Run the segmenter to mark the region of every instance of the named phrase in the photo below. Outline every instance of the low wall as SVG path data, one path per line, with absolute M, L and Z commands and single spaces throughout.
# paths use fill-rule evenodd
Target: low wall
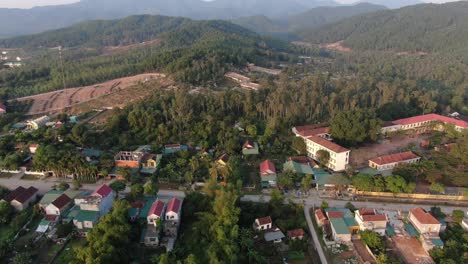
M 462 196 L 439 195 L 423 194 L 414 194 L 400 193 L 378 192 L 372 192 L 356 191 L 356 194 L 362 196 L 384 197 L 397 198 L 408 198 L 412 199 L 433 200 L 441 200 L 462 201 L 468 201 L 468 197 Z

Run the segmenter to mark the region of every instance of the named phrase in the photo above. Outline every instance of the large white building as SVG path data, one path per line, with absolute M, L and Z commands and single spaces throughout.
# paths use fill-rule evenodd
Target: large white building
M 294 127 L 292 130 L 295 135 L 304 139 L 306 145 L 308 157 L 318 160 L 317 153 L 320 150 L 324 150 L 330 153 L 329 163 L 325 165 L 333 171 L 342 171 L 346 169 L 348 164 L 349 164 L 350 154 L 351 151 L 333 142 L 330 134 L 329 133 L 329 127 L 317 127 L 317 125 L 306 126 Z
M 434 217 L 423 209 L 421 208 L 415 208 L 409 212 L 408 218 L 409 220 L 418 231 L 421 235 L 430 234 L 434 234 L 432 235 L 438 236 L 439 233 L 441 228 L 441 223 Z
M 379 214 L 373 209 L 360 209 L 355 212 L 355 219 L 359 226 L 359 229 L 362 231 L 368 230 L 373 231 L 377 233 L 382 236 L 386 235 L 385 234 L 387 223 L 387 219 L 386 215 L 380 214 Z
M 382 133 L 385 134 L 389 132 L 393 132 L 401 130 L 405 130 L 427 128 L 441 130 L 444 128 L 436 125 L 441 124 L 452 124 L 457 131 L 461 131 L 468 128 L 468 122 L 463 120 L 431 113 L 429 114 L 411 117 L 397 120 L 385 123 L 381 130 Z

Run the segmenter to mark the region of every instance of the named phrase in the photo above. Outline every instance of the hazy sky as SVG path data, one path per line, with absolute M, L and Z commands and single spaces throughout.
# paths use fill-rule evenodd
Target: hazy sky
M 35 6 L 51 5 L 64 4 L 69 3 L 78 2 L 78 0 L 0 0 L 0 8 L 4 7 L 17 8 L 29 8 Z M 446 2 L 457 1 L 455 0 L 423 0 L 421 1 L 428 2 L 438 2 L 436 3 Z M 345 3 L 350 3 L 357 2 L 360 0 L 335 0 L 338 2 Z M 168 0 L 166 1 L 170 1 L 172 0 Z

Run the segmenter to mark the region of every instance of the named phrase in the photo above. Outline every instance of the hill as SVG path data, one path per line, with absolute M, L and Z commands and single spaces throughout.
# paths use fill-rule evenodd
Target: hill
M 419 4 L 423 4 L 424 2 L 417 0 L 366 0 L 361 2 L 373 3 L 372 4 L 382 5 L 387 7 L 393 9 Z
M 305 12 L 300 13 L 279 18 L 272 19 L 265 16 L 257 16 L 245 17 L 234 20 L 232 22 L 261 34 L 267 34 L 277 36 L 288 36 L 294 38 L 295 31 L 308 28 L 317 27 L 330 23 L 336 22 L 342 19 L 362 14 L 387 9 L 383 6 L 365 3 L 357 4 L 356 5 L 348 6 L 319 7 L 313 8 Z
M 450 51 L 454 53 L 467 49 L 468 37 L 468 2 L 455 2 L 441 5 L 431 4 L 417 5 L 394 10 L 386 10 L 345 19 L 336 23 L 303 31 L 298 34 L 305 40 L 314 43 L 330 43 L 342 41 L 344 46 L 359 50 L 388 50 L 422 52 Z
M 241 17 L 258 15 L 273 16 L 298 13 L 313 7 L 337 4 L 331 0 L 244 0 L 240 1 L 218 0 L 208 2 L 201 0 L 140 0 L 136 2 L 132 0 L 83 0 L 77 3 L 65 5 L 40 7 L 29 9 L 0 9 L 0 38 L 31 34 L 66 27 L 84 21 L 102 19 L 114 19 L 143 14 L 182 17 L 197 19 L 233 19 Z

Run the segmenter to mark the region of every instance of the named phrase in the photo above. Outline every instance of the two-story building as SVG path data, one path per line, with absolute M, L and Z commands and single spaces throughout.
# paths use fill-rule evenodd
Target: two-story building
M 270 216 L 266 216 L 268 217 L 264 217 L 255 219 L 255 221 L 253 225 L 253 228 L 257 231 L 263 231 L 271 229 L 273 224 L 272 220 Z
M 420 234 L 433 234 L 438 236 L 440 232 L 441 227 L 441 223 L 433 216 L 428 212 L 423 209 L 418 207 L 419 208 L 415 208 L 409 212 L 408 219 L 417 230 Z
M 45 212 L 47 216 L 55 216 L 58 218 L 73 204 L 73 200 L 65 194 L 62 194 L 48 205 L 45 208 Z
M 269 160 L 264 160 L 260 165 L 260 170 L 261 184 L 263 188 L 275 187 L 277 183 L 277 177 L 276 168 L 274 164 L 274 163 Z
M 388 220 L 385 214 L 378 214 L 375 209 L 360 209 L 355 212 L 355 219 L 358 224 L 361 231 L 369 230 L 377 233 L 382 236 L 386 235 L 385 234 Z

